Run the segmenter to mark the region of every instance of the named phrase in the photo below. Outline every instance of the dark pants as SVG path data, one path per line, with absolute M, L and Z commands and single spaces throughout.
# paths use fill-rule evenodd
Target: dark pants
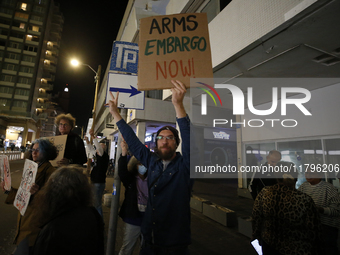
M 31 246 L 29 246 L 28 239 L 26 238 L 24 238 L 18 245 L 16 248 L 16 249 L 13 254 L 16 255 L 29 255 L 33 254 L 33 247 Z
M 322 224 L 322 235 L 324 243 L 324 254 L 331 255 L 338 255 L 337 238 L 338 240 L 338 228 Z
M 183 246 L 169 247 L 165 247 L 154 245 L 144 243 L 141 249 L 140 254 L 141 255 L 189 255 L 189 253 L 188 246 L 185 245 Z
M 262 249 L 263 255 L 280 255 L 280 253 L 272 247 L 268 245 L 268 244 L 263 241 L 262 242 Z

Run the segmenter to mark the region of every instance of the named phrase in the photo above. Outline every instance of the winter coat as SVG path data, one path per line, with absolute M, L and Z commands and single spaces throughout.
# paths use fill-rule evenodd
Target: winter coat
M 37 236 L 40 230 L 38 226 L 37 226 L 32 222 L 33 218 L 33 212 L 35 209 L 32 203 L 33 199 L 34 201 L 35 194 L 31 195 L 29 203 L 26 211 L 23 217 L 19 211 L 18 215 L 17 226 L 17 230 L 16 235 L 14 240 L 14 244 L 18 245 L 24 238 L 28 237 L 29 246 L 33 246 Z M 35 183 L 39 186 L 40 190 L 45 184 L 49 178 L 51 174 L 56 170 L 49 162 L 43 162 L 38 168 Z M 12 188 L 5 202 L 7 204 L 13 204 L 15 197 L 17 193 L 18 189 Z

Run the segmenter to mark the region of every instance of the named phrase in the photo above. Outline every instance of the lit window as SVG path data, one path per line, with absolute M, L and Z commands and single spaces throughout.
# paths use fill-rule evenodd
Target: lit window
M 26 35 L 26 40 L 31 41 L 32 41 L 32 35 Z
M 25 29 L 25 23 L 20 23 L 20 24 L 19 28 L 24 29 Z
M 24 18 L 24 19 L 28 19 L 29 15 L 27 14 L 22 13 L 20 12 L 16 12 L 15 15 L 15 17 Z
M 37 26 L 32 26 L 32 31 L 39 32 L 39 27 Z
M 22 3 L 21 6 L 21 10 L 26 11 L 27 11 L 27 4 L 26 3 Z

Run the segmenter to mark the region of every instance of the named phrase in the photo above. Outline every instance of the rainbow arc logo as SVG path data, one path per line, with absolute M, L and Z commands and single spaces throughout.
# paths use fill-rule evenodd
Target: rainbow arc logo
M 214 92 L 218 99 L 221 105 L 222 106 L 223 106 L 222 103 L 221 99 L 219 95 L 215 89 L 211 86 L 205 83 L 200 82 L 196 82 L 198 83 L 202 85 L 203 85 L 208 88 L 212 91 Z M 217 105 L 216 101 L 215 99 L 211 92 L 204 88 L 198 87 L 200 89 L 207 93 L 213 100 L 215 104 L 216 107 Z

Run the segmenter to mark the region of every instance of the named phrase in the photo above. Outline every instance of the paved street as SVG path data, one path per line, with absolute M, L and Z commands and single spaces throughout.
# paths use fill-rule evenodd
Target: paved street
M 190 253 L 196 255 L 215 255 L 230 254 L 235 255 L 242 254 L 257 255 L 251 246 L 249 242 L 249 238 L 239 233 L 237 227 L 230 228 L 222 225 L 212 220 L 200 213 L 192 209 L 191 219 L 192 239 L 192 244 L 190 247 Z M 231 185 L 233 189 L 232 182 L 224 182 L 220 180 L 214 185 L 212 180 L 207 181 L 199 180 L 194 184 L 194 194 L 204 196 L 212 201 L 214 197 L 213 191 L 218 193 L 214 194 L 218 200 L 226 205 L 229 203 L 222 197 L 227 197 L 227 199 L 232 200 L 233 209 L 242 208 L 242 213 L 249 212 L 249 201 L 241 198 L 236 199 L 235 193 L 229 194 L 230 198 L 224 193 L 230 193 Z M 0 255 L 9 255 L 14 249 L 14 245 L 11 244 L 15 234 L 16 222 L 18 211 L 13 206 L 4 204 L 5 196 L 1 191 L 0 194 Z M 13 186 L 18 187 L 20 182 L 24 160 L 20 161 L 14 161 L 10 162 L 10 166 Z M 119 217 L 115 250 L 117 255 L 122 244 L 123 230 L 124 224 Z M 107 238 L 110 214 L 110 208 L 103 206 L 105 228 L 105 238 Z M 108 192 L 112 192 L 112 188 L 113 178 L 107 178 L 106 189 Z M 121 203 L 124 196 L 124 188 L 121 189 Z M 136 248 L 133 255 L 138 254 L 138 248 Z M 246 206 L 241 205 L 247 201 Z M 213 185 L 216 189 L 210 189 Z M 105 239 L 105 247 L 107 242 Z
M 18 214 L 18 210 L 12 205 L 3 204 L 7 196 L 1 190 L 0 195 L 0 253 L 1 255 L 5 255 L 9 254 L 13 251 L 15 247 L 12 243 L 15 235 L 17 218 Z M 14 161 L 10 161 L 10 166 L 12 182 L 12 187 L 19 187 L 21 179 L 24 162 L 23 160 L 16 160 Z

